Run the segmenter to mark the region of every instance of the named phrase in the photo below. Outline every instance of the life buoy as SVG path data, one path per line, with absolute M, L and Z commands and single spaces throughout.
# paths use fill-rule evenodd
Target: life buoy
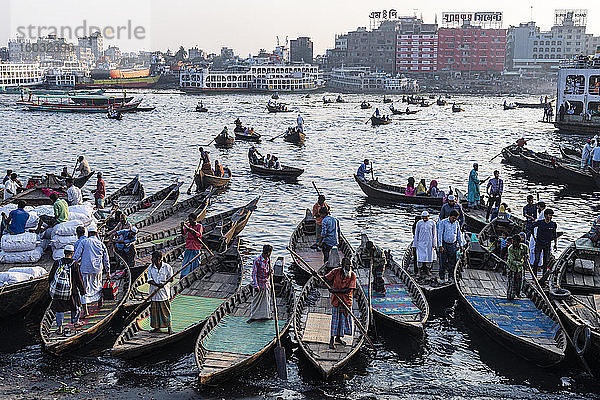
M 579 355 L 585 354 L 589 346 L 591 335 L 591 331 L 588 325 L 579 325 L 576 329 L 573 335 L 573 342 L 575 349 Z M 583 333 L 583 347 L 580 347 L 580 338 Z
M 549 290 L 550 297 L 551 297 L 558 300 L 569 298 L 571 295 L 570 291 L 566 289 L 562 288 L 556 287 L 551 286 Z

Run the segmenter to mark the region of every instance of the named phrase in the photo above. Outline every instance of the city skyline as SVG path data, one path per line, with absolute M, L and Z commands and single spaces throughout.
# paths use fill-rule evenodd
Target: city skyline
M 302 36 L 309 36 L 314 44 L 314 55 L 323 54 L 327 48 L 333 47 L 335 35 L 354 30 L 360 26 L 369 27 L 369 15 L 371 11 L 395 9 L 399 16 L 412 15 L 423 16 L 425 23 L 433 23 L 437 15 L 439 25 L 443 11 L 501 11 L 504 15 L 503 28 L 532 20 L 543 29 L 549 29 L 554 20 L 554 9 L 566 8 L 563 2 L 553 0 L 549 1 L 506 2 L 504 7 L 480 7 L 477 1 L 465 0 L 456 2 L 450 7 L 442 1 L 429 2 L 418 9 L 407 9 L 392 1 L 385 1 L 372 5 L 352 0 L 344 1 L 333 0 L 324 3 L 311 0 L 304 1 L 301 8 L 290 6 L 276 0 L 263 1 L 258 4 L 236 0 L 230 1 L 226 10 L 219 4 L 204 2 L 191 3 L 180 0 L 172 0 L 166 8 L 165 2 L 133 0 L 124 3 L 111 0 L 100 3 L 82 3 L 71 0 L 58 0 L 51 2 L 42 2 L 38 0 L 0 0 L 0 6 L 9 11 L 0 16 L 0 44 L 17 37 L 17 31 L 22 32 L 24 27 L 47 28 L 39 31 L 48 33 L 53 25 L 59 32 L 61 27 L 71 28 L 72 32 L 84 24 L 108 29 L 115 33 L 119 27 L 127 28 L 119 31 L 122 38 L 105 40 L 105 46 L 119 46 L 123 51 L 158 50 L 198 47 L 209 52 L 219 53 L 221 47 L 229 47 L 242 57 L 256 53 L 262 48 L 269 50 L 276 46 L 277 35 L 282 45 L 287 35 L 289 40 Z M 600 4 L 574 4 L 572 8 L 584 8 L 588 10 L 588 32 L 600 34 Z M 143 33 L 143 37 L 132 37 L 133 30 L 137 27 Z M 67 41 L 76 42 L 76 38 L 72 37 Z M 32 8 L 37 11 L 31 16 Z M 533 5 L 533 19 L 530 9 Z

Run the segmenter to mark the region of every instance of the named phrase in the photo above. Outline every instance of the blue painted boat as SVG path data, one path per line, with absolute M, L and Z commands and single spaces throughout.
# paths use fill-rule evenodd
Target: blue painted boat
M 141 100 L 126 102 L 115 102 L 99 104 L 93 103 L 88 104 L 82 103 L 78 103 L 69 95 L 40 95 L 36 96 L 31 96 L 26 100 L 17 101 L 17 105 L 22 105 L 33 111 L 65 112 L 80 113 L 107 113 L 110 107 L 116 112 L 125 112 L 134 111 L 139 107 Z

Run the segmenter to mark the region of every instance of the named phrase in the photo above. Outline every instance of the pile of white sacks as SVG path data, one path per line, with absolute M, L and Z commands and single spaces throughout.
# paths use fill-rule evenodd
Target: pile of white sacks
M 3 234 L 0 246 L 0 263 L 11 264 L 35 263 L 39 261 L 44 251 L 50 246 L 52 250 L 52 256 L 55 261 L 64 256 L 64 247 L 70 244 L 72 245 L 77 241 L 76 228 L 82 225 L 86 230 L 86 234 L 89 227 L 97 222 L 93 215 L 93 206 L 87 202 L 82 205 L 69 207 L 69 221 L 57 225 L 41 235 L 27 231 L 23 234 L 15 235 Z M 9 284 L 42 276 L 49 272 L 42 267 L 14 267 L 5 272 L 0 272 L 0 285 Z M 40 215 L 53 215 L 53 206 L 49 205 L 34 207 L 28 207 L 24 209 L 29 212 L 29 218 L 26 225 L 27 230 L 36 228 L 38 224 Z M 4 212 L 7 216 L 15 207 L 14 203 L 0 208 L 0 212 Z

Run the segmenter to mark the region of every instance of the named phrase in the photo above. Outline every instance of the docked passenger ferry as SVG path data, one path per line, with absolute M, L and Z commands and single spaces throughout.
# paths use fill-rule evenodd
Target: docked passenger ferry
M 222 71 L 211 70 L 207 67 L 189 67 L 180 72 L 180 89 L 189 93 L 232 92 L 303 92 L 312 91 L 323 87 L 322 75 L 317 66 L 306 64 L 263 64 L 265 65 L 241 66 L 235 66 Z
M 31 87 L 41 85 L 44 83 L 44 78 L 39 64 L 35 63 L 0 63 L 0 93 L 7 92 L 14 92 L 18 93 L 22 87 Z
M 600 53 L 598 49 L 594 57 L 580 56 L 575 59 L 561 63 L 558 73 L 556 113 L 555 127 L 562 131 L 576 133 L 600 133 Z

